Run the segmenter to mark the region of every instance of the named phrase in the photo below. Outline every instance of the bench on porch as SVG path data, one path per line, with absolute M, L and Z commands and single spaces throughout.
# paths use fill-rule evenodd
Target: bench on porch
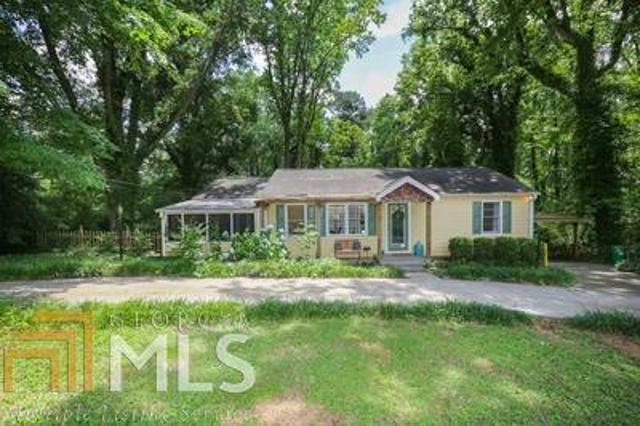
M 334 254 L 335 258 L 340 259 L 361 259 L 364 252 L 361 241 L 354 239 L 343 239 L 334 241 Z

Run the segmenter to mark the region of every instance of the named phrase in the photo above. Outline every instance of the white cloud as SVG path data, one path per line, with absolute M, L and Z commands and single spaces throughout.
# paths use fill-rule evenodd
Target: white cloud
M 397 0 L 397 1 L 384 5 L 383 10 L 386 14 L 386 20 L 381 26 L 372 28 L 375 37 L 379 38 L 391 36 L 397 36 L 401 34 L 404 28 L 408 26 L 411 6 L 411 0 Z

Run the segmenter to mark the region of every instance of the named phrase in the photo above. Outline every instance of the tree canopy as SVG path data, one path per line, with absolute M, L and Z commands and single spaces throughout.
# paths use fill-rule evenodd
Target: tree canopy
M 364 54 L 374 39 L 374 28 L 385 20 L 380 0 L 201 0 L 79 1 L 50 3 L 37 0 L 6 0 L 0 7 L 0 219 L 0 252 L 28 249 L 34 230 L 114 227 L 120 205 L 129 227 L 156 228 L 155 207 L 191 196 L 217 177 L 231 175 L 268 176 L 276 167 L 409 167 L 485 165 L 533 185 L 538 192 L 537 210 L 586 214 L 595 221 L 588 241 L 602 251 L 627 239 L 640 240 L 640 7 L 632 0 L 597 2 L 578 0 L 439 0 L 414 2 L 405 35 L 409 47 L 394 89 L 374 105 L 367 105 L 360 93 L 339 87 L 338 78 L 348 60 Z

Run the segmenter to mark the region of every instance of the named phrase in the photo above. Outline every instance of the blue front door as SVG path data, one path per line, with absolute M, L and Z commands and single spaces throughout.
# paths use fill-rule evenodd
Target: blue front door
M 387 228 L 388 250 L 391 251 L 406 251 L 408 248 L 408 207 L 407 203 L 391 203 L 387 205 Z

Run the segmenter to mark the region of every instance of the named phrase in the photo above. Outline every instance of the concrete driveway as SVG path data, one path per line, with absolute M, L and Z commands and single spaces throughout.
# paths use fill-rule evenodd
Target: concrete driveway
M 593 310 L 623 310 L 640 316 L 640 292 L 635 285 L 640 285 L 637 275 L 612 275 L 606 267 L 569 264 L 565 266 L 577 272 L 581 278 L 580 284 L 571 289 L 491 282 L 477 282 L 442 279 L 428 273 L 411 274 L 406 279 L 265 279 L 243 278 L 214 279 L 172 278 L 97 278 L 10 282 L 0 283 L 0 298 L 50 298 L 73 303 L 88 301 L 117 302 L 134 299 L 203 301 L 208 300 L 233 300 L 254 302 L 270 298 L 285 300 L 297 300 L 301 299 L 387 302 L 408 303 L 422 301 L 434 301 L 457 300 L 493 304 L 535 315 L 551 317 L 567 317 Z

